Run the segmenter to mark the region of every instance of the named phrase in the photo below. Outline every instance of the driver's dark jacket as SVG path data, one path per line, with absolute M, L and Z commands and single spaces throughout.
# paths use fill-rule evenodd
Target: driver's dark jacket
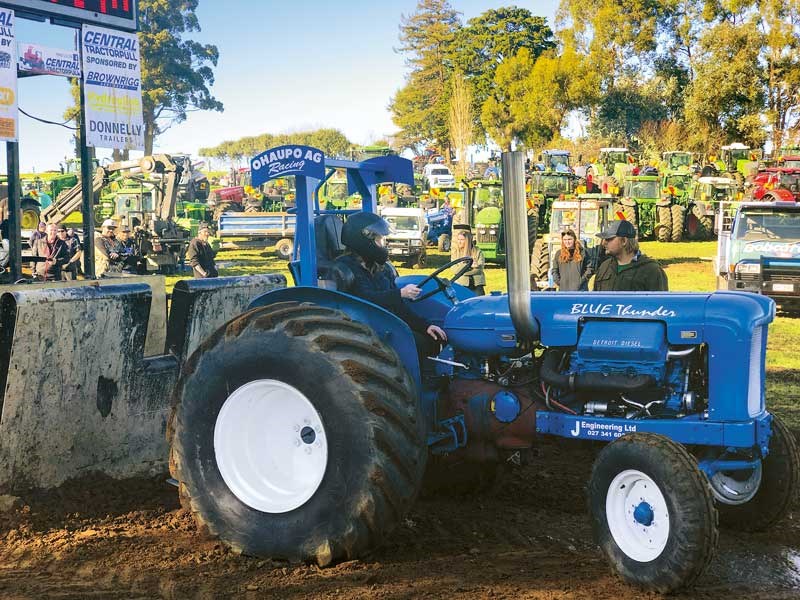
M 359 257 L 352 254 L 345 254 L 335 260 L 337 267 L 343 267 L 352 273 L 352 281 L 347 288 L 340 290 L 355 296 L 365 299 L 390 311 L 407 323 L 412 330 L 424 333 L 430 325 L 427 321 L 412 312 L 401 297 L 400 290 L 394 281 L 398 275 L 396 270 L 391 263 L 387 262 L 382 266 L 375 265 L 373 269 L 368 269 Z

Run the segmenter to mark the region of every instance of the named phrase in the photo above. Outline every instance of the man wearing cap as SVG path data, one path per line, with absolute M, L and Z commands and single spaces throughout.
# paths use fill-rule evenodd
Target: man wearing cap
M 122 262 L 117 241 L 116 242 L 115 233 L 117 226 L 115 222 L 111 219 L 106 219 L 101 226 L 101 234 L 95 237 L 95 272 L 96 277 L 100 277 L 104 275 L 110 275 L 121 272 L 122 266 Z
M 215 252 L 208 242 L 210 235 L 210 228 L 206 225 L 201 225 L 196 236 L 189 244 L 186 255 L 186 259 L 192 267 L 193 273 L 195 278 L 209 278 L 218 277 L 218 272 L 215 263 Z
M 602 239 L 602 244 L 606 254 L 611 255 L 600 266 L 595 277 L 594 291 L 668 291 L 668 282 L 666 274 L 659 264 L 640 252 L 635 228 L 628 220 L 612 221 L 598 236 Z

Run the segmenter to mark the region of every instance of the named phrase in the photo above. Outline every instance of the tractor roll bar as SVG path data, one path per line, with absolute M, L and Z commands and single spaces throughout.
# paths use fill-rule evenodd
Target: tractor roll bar
M 503 210 L 505 233 L 507 280 L 510 315 L 519 338 L 529 342 L 539 341 L 539 327 L 533 317 L 531 309 L 531 292 L 530 285 L 528 229 L 524 177 L 524 153 L 516 151 L 502 153 L 502 171 L 504 206 Z

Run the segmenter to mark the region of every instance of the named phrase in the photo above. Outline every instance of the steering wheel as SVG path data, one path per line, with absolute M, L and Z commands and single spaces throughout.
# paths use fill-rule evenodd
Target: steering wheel
M 449 281 L 438 277 L 442 272 L 460 263 L 466 263 L 457 272 L 453 277 L 453 280 L 457 280 L 467 271 L 472 267 L 473 259 L 470 257 L 461 257 L 449 262 L 437 269 L 416 285 L 421 288 L 430 280 L 435 280 L 437 284 L 437 288 L 429 292 L 422 294 L 412 301 L 416 302 L 424 300 L 438 293 L 444 293 L 450 300 L 454 302 L 455 298 Z M 448 289 L 452 290 L 450 294 L 447 293 Z

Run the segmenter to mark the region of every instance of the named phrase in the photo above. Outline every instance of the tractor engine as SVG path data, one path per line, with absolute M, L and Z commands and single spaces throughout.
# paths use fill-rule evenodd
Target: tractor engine
M 706 386 L 704 372 L 705 346 L 697 345 L 676 348 L 668 344 L 665 323 L 657 321 L 626 322 L 622 328 L 619 322 L 598 320 L 585 323 L 575 348 L 549 348 L 544 352 L 540 368 L 541 381 L 547 386 L 548 404 L 552 400 L 576 413 L 632 418 L 653 417 L 679 417 L 702 410 Z

